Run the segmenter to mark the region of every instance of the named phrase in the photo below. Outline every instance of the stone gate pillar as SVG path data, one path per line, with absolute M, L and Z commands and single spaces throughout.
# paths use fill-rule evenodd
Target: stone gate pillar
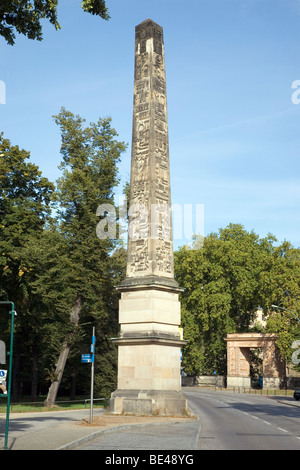
M 250 348 L 257 348 L 261 349 L 263 354 L 263 384 L 264 388 L 280 388 L 285 380 L 285 362 L 282 357 L 276 344 L 277 335 L 272 333 L 245 333 L 241 334 L 228 334 L 225 340 L 227 343 L 227 387 L 237 386 L 246 387 L 251 387 L 250 370 Z
M 250 350 L 245 347 L 241 347 L 234 341 L 227 341 L 227 387 L 250 387 L 250 358 L 249 360 Z
M 285 362 L 281 355 L 277 346 L 274 340 L 267 339 L 262 347 L 263 355 L 263 376 L 264 388 L 281 388 L 284 382 L 285 376 Z

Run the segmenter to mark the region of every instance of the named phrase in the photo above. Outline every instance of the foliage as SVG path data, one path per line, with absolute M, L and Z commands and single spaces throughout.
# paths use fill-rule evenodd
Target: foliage
M 15 33 L 23 34 L 30 39 L 42 40 L 42 27 L 41 20 L 46 19 L 57 29 L 60 29 L 57 16 L 58 0 L 1 0 L 0 9 L 0 35 L 6 40 L 8 44 L 13 45 L 16 37 Z M 103 19 L 108 20 L 109 16 L 106 5 L 104 0 L 82 0 L 81 5 L 82 9 L 86 12 L 99 16 Z
M 36 165 L 26 161 L 30 156 L 29 152 L 20 150 L 18 146 L 13 146 L 1 133 L 0 138 L 0 300 L 14 300 L 19 319 L 15 322 L 15 332 L 14 347 L 17 358 L 15 372 L 22 367 L 22 360 L 30 354 L 30 360 L 27 359 L 27 365 L 31 363 L 36 351 L 39 347 L 39 329 L 41 325 L 39 311 L 39 302 L 34 296 L 31 283 L 35 276 L 33 264 L 27 254 L 32 239 L 40 236 L 49 220 L 51 207 L 51 198 L 54 191 L 54 185 L 43 176 Z M 4 309 L 2 306 L 0 320 L 1 340 L 8 341 L 9 330 Z
M 262 273 L 261 278 L 260 294 L 262 301 L 262 305 L 266 311 L 273 312 L 268 316 L 267 331 L 277 333 L 278 337 L 277 343 L 283 356 L 290 362 L 293 351 L 291 347 L 293 341 L 300 338 L 300 327 L 299 322 L 295 317 L 300 317 L 300 306 L 298 301 L 300 293 L 300 250 L 293 247 L 290 243 L 285 241 L 279 246 L 274 248 L 271 255 L 265 265 L 265 269 Z M 272 308 L 272 305 L 277 305 L 287 310 Z
M 118 182 L 117 173 L 117 165 L 121 154 L 126 148 L 125 144 L 116 140 L 117 133 L 111 126 L 111 118 L 102 119 L 85 127 L 85 120 L 63 108 L 54 121 L 60 126 L 62 138 L 61 153 L 63 158 L 60 167 L 62 175 L 57 182 L 56 199 L 58 203 L 57 214 L 58 223 L 57 232 L 57 251 L 63 254 L 54 264 L 54 268 L 57 272 L 53 279 L 49 279 L 48 270 L 38 279 L 38 288 L 43 290 L 43 296 L 45 300 L 45 288 L 53 294 L 63 292 L 61 312 L 57 311 L 60 317 L 63 311 L 69 313 L 79 295 L 83 301 L 77 332 L 72 337 L 72 347 L 68 367 L 78 371 L 78 360 L 85 347 L 88 353 L 92 324 L 96 326 L 97 348 L 98 357 L 104 362 L 108 356 L 112 371 L 108 375 L 103 367 L 99 374 L 104 385 L 113 380 L 108 378 L 111 373 L 116 376 L 116 350 L 109 338 L 115 335 L 118 327 L 117 314 L 118 299 L 115 290 L 115 282 L 119 280 L 120 268 L 119 262 L 125 260 L 120 256 L 116 241 L 108 238 L 99 239 L 96 235 L 96 227 L 100 217 L 96 215 L 98 205 L 105 203 L 113 203 L 113 189 Z M 55 333 L 62 343 L 63 330 L 59 329 L 57 322 L 53 322 Z M 48 300 L 47 317 L 54 302 Z M 53 256 L 49 256 L 48 263 L 53 263 Z
M 113 204 L 113 188 L 118 183 L 117 164 L 126 145 L 116 139 L 117 133 L 111 126 L 109 117 L 85 127 L 84 120 L 63 108 L 54 119 L 61 129 L 62 137 L 61 153 L 63 157 L 61 165 L 62 175 L 55 186 L 42 176 L 36 165 L 24 162 L 30 154 L 12 145 L 1 136 L 0 147 L 0 178 L 1 188 L 0 211 L 0 299 L 15 301 L 17 313 L 14 357 L 14 390 L 17 395 L 20 390 L 17 384 L 32 382 L 31 394 L 35 397 L 38 385 L 45 391 L 45 385 L 54 379 L 55 365 L 64 342 L 71 348 L 62 387 L 71 390 L 71 381 L 77 377 L 80 389 L 85 393 L 90 386 L 87 371 L 80 363 L 80 354 L 89 352 L 92 326 L 96 327 L 96 350 L 97 392 L 107 394 L 116 383 L 116 348 L 109 339 L 117 333 L 118 296 L 114 288 L 124 275 L 125 255 L 124 248 L 108 238 L 99 239 L 95 233 L 99 217 L 96 213 L 98 205 L 104 202 Z M 78 296 L 82 299 L 79 322 L 74 326 L 70 320 L 70 313 Z M 3 340 L 8 333 L 8 325 L 1 322 L 0 327 Z
M 182 296 L 182 321 L 185 338 L 189 341 L 184 350 L 183 361 L 185 371 L 190 374 L 212 374 L 214 370 L 220 374 L 226 373 L 226 344 L 224 339 L 228 333 L 239 332 L 248 332 L 251 328 L 254 315 L 259 306 L 263 307 L 265 314 L 272 312 L 272 304 L 283 305 L 295 311 L 299 310 L 297 303 L 300 286 L 300 266 L 299 261 L 300 251 L 286 242 L 277 247 L 273 244 L 278 240 L 271 235 L 261 239 L 253 232 L 248 232 L 239 224 L 230 224 L 229 226 L 207 236 L 199 248 L 198 239 L 192 249 L 183 246 L 175 255 L 175 271 L 178 282 L 185 290 Z M 292 339 L 297 337 L 299 329 L 292 317 L 279 322 L 276 315 L 269 315 L 267 330 L 278 333 L 278 345 L 283 355 L 290 358 Z
M 17 146 L 12 146 L 9 140 L 4 138 L 3 134 L 0 134 L 0 254 L 0 296 L 8 298 L 13 291 L 15 298 L 19 292 L 21 297 L 26 291 L 26 283 L 23 279 L 30 277 L 31 268 L 23 259 L 25 249 L 31 237 L 40 234 L 49 219 L 51 208 L 51 198 L 54 191 L 54 185 L 43 176 L 36 165 L 26 161 L 30 156 L 29 152 L 22 150 Z

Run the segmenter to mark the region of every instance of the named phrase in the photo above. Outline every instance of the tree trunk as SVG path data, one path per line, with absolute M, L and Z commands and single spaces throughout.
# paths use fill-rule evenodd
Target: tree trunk
M 62 377 L 69 352 L 70 349 L 67 343 L 65 341 L 63 348 L 63 349 L 60 354 L 58 361 L 56 365 L 55 376 L 55 380 L 53 380 L 49 388 L 48 394 L 47 398 L 45 402 L 45 406 L 49 407 L 54 406 L 56 400 L 57 394 Z
M 34 351 L 32 359 L 32 373 L 31 392 L 31 399 L 32 401 L 36 401 L 37 400 L 38 380 L 38 356 L 36 351 Z
M 14 366 L 12 372 L 12 387 L 13 391 L 12 396 L 13 401 L 18 401 L 20 396 L 20 379 L 19 375 L 20 367 L 20 355 L 16 346 L 15 351 L 16 349 L 14 360 Z
M 74 368 L 71 374 L 71 391 L 70 398 L 71 400 L 75 400 L 76 396 L 76 372 L 75 368 Z
M 82 300 L 79 294 L 75 303 L 70 313 L 70 321 L 74 326 L 73 332 L 66 338 L 63 344 L 63 347 L 56 365 L 55 378 L 52 382 L 49 388 L 47 398 L 44 403 L 46 407 L 50 407 L 54 406 L 56 400 L 57 394 L 63 375 L 64 370 L 70 349 L 69 345 L 74 335 L 79 321 L 80 313 L 82 306 Z

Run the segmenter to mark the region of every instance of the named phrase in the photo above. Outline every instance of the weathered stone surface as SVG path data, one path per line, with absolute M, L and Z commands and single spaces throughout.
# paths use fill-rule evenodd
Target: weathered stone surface
M 285 363 L 279 352 L 278 348 L 276 344 L 277 335 L 273 333 L 248 333 L 238 334 L 228 334 L 225 339 L 227 343 L 227 386 L 250 386 L 250 348 L 259 348 L 262 350 L 263 362 L 263 374 L 264 386 L 279 386 L 283 381 L 285 377 Z
M 127 266 L 126 277 L 119 287 L 121 294 L 119 309 L 120 332 L 118 338 L 111 339 L 118 345 L 118 388 L 111 396 L 111 408 L 115 413 L 168 414 L 181 414 L 186 408 L 186 400 L 181 391 L 180 358 L 180 350 L 185 342 L 180 337 L 179 331 L 180 321 L 180 304 L 178 295 L 181 290 L 174 278 L 172 234 L 167 110 L 163 32 L 160 26 L 148 19 L 136 27 L 135 50 L 135 68 L 132 145 L 128 243 L 127 248 Z
M 131 162 L 131 187 L 129 211 L 129 227 L 127 277 L 134 278 L 154 275 L 169 278 L 174 278 L 171 210 L 168 128 L 163 30 L 159 25 L 148 19 L 136 27 L 135 48 L 135 71 L 133 117 L 132 155 Z
M 186 399 L 180 391 L 159 390 L 161 391 L 145 390 L 123 390 L 119 389 L 112 393 L 111 406 L 111 412 L 118 414 L 123 413 L 142 415 L 167 415 L 178 416 L 187 415 L 189 412 Z

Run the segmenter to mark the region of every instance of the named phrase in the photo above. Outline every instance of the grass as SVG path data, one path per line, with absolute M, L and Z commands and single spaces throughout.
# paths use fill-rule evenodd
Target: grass
M 80 399 L 71 401 L 63 400 L 62 398 L 57 400 L 55 406 L 50 408 L 44 406 L 44 401 L 46 397 L 42 397 L 40 401 L 34 402 L 27 401 L 16 403 L 11 403 L 10 412 L 20 413 L 21 412 L 31 412 L 52 411 L 69 410 L 86 409 L 90 408 L 90 399 Z M 103 407 L 108 406 L 108 399 L 102 399 L 94 399 L 93 403 L 93 407 Z M 7 398 L 0 398 L 0 413 L 5 413 L 7 406 Z

